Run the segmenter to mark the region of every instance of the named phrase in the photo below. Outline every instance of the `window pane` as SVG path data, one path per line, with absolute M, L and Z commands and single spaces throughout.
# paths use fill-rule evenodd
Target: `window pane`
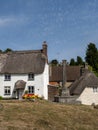
M 28 74 L 28 80 L 34 80 L 34 74 Z
M 34 87 L 32 85 L 32 93 L 34 93 Z
M 9 74 L 5 74 L 5 80 L 11 80 L 11 75 Z
M 98 92 L 98 88 L 97 87 L 93 87 L 93 92 Z
M 10 86 L 5 86 L 4 89 L 4 94 L 6 95 L 10 95 Z
M 28 86 L 28 92 L 30 93 L 34 93 L 34 86 Z
M 7 89 L 5 89 L 5 94 L 7 94 Z
M 10 90 L 8 90 L 8 94 L 10 94 Z

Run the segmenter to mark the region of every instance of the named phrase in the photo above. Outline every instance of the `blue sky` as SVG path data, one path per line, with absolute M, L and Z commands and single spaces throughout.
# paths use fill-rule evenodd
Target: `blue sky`
M 87 46 L 90 42 L 96 43 L 96 47 L 98 47 L 98 0 L 0 0 L 0 49 L 5 50 L 6 48 L 10 48 L 14 50 L 23 50 L 40 49 L 42 46 L 43 41 L 47 41 L 48 47 L 48 53 L 49 61 L 53 59 L 57 59 L 62 62 L 62 59 L 66 59 L 68 62 L 72 58 L 76 59 L 77 56 L 81 56 L 83 58 L 85 57 L 85 53 Z

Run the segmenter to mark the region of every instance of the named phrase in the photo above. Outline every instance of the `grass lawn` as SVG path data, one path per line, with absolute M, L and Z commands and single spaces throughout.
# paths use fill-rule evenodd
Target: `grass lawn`
M 38 100 L 34 102 L 28 101 L 9 100 L 0 100 L 0 104 L 4 105 L 3 106 L 3 109 L 1 105 L 0 106 L 0 130 L 98 130 L 98 109 L 94 109 L 92 106 L 76 105 L 69 105 L 53 103 L 46 101 L 42 100 Z

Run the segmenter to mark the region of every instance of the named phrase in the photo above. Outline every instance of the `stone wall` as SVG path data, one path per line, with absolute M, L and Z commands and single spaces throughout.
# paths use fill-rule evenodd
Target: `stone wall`
M 58 102 L 68 104 L 81 104 L 81 102 L 79 101 L 77 101 L 78 96 L 55 96 L 54 99 L 55 102 Z

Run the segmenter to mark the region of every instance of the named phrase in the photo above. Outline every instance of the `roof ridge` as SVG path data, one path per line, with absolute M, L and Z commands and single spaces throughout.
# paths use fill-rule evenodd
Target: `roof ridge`
M 25 54 L 30 53 L 42 53 L 42 50 L 22 50 L 18 51 L 14 51 L 6 53 L 8 54 L 24 54 L 27 53 Z

